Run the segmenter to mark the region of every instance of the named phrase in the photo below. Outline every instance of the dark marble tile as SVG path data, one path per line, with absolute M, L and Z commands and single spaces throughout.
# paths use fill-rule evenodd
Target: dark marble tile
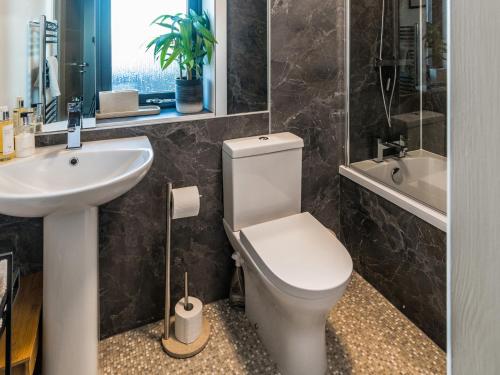
M 443 114 L 444 116 L 442 121 L 423 127 L 422 142 L 422 148 L 432 152 L 443 156 L 447 156 L 447 125 L 446 121 L 447 115 L 447 92 L 446 88 L 434 88 L 428 90 L 424 95 L 424 101 L 423 106 L 424 110 L 427 110 Z
M 340 0 L 313 0 L 309 1 L 287 0 L 274 0 L 272 4 L 272 43 L 272 85 L 271 89 L 272 103 L 272 132 L 290 131 L 302 137 L 305 142 L 303 161 L 303 210 L 310 211 L 325 225 L 335 230 L 339 230 L 339 186 L 338 167 L 344 161 L 344 100 L 344 2 Z
M 442 348 L 446 348 L 446 234 L 413 215 L 349 180 L 342 177 L 341 183 L 342 209 L 341 213 L 342 237 L 354 261 L 356 270 Z
M 268 110 L 268 66 L 267 43 L 267 0 L 255 0 L 251 1 L 241 0 L 229 0 L 227 6 L 228 30 L 227 41 L 228 55 L 227 59 L 228 73 L 228 114 Z
M 14 256 L 14 266 L 19 268 L 23 275 L 41 271 L 43 263 L 43 220 L 39 218 L 22 218 L 0 215 L 0 253 L 13 252 Z
M 373 158 L 376 151 L 376 139 L 381 138 L 385 139 L 389 137 L 389 133 L 379 83 L 379 73 L 374 64 L 379 54 L 379 41 L 381 21 L 381 1 L 357 1 L 351 3 L 350 14 L 351 19 L 350 36 L 351 49 L 350 58 L 350 119 L 350 161 L 354 162 Z M 388 3 L 385 20 L 387 27 L 385 35 L 385 42 L 383 52 L 383 58 L 392 58 L 392 24 L 391 19 L 392 9 Z M 384 68 L 383 73 L 384 80 L 393 73 L 391 69 Z

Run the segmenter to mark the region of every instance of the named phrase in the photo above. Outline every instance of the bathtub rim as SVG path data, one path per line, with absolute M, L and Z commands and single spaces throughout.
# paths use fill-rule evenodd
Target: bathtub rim
M 342 165 L 339 168 L 339 174 L 358 184 L 372 192 L 393 203 L 437 228 L 446 233 L 448 220 L 446 215 L 404 194 L 399 192 L 388 186 L 352 168 Z

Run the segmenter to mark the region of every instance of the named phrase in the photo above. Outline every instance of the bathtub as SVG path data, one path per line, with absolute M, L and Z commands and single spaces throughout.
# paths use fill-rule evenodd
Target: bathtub
M 443 157 L 424 150 L 410 151 L 405 158 L 390 157 L 379 163 L 369 160 L 353 163 L 348 167 L 340 166 L 340 174 L 348 178 L 435 226 L 441 230 L 446 232 L 447 219 L 446 215 L 447 195 L 447 159 Z

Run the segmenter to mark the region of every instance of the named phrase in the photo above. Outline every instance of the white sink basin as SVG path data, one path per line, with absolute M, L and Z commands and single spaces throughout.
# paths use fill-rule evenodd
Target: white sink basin
M 147 137 L 132 138 L 84 143 L 81 150 L 66 150 L 64 145 L 37 149 L 36 154 L 29 158 L 0 163 L 0 213 L 13 216 L 32 217 L 44 217 L 43 295 L 43 373 L 53 375 L 98 375 L 99 290 L 98 277 L 98 205 L 105 203 L 125 193 L 138 183 L 147 173 L 153 161 L 153 150 Z
M 100 205 L 110 201 L 128 191 L 140 181 L 148 171 L 153 161 L 153 152 L 149 140 L 145 137 L 92 142 L 87 143 L 79 150 L 66 150 L 64 145 L 39 148 L 34 156 L 26 159 L 17 159 L 0 165 L 0 214 L 23 217 L 44 217 L 56 212 L 67 211 Z

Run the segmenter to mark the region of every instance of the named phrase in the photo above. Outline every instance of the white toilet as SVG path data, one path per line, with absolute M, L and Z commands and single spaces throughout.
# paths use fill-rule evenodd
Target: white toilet
M 324 374 L 327 369 L 325 334 L 325 324 L 329 312 L 342 295 L 349 281 L 353 267 L 352 260 L 346 249 L 335 236 L 309 213 L 301 213 L 301 184 L 303 140 L 289 132 L 263 136 L 235 139 L 224 142 L 223 150 L 224 202 L 224 228 L 233 247 L 242 257 L 245 278 L 246 312 L 248 319 L 255 325 L 261 339 L 283 375 L 306 375 Z

